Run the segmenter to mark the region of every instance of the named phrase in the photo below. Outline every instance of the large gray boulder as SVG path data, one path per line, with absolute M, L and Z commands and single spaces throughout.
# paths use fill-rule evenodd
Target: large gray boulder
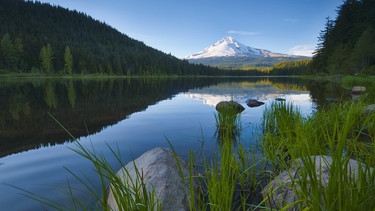
M 290 169 L 284 171 L 274 179 L 262 190 L 262 194 L 265 199 L 266 206 L 270 208 L 279 210 L 287 205 L 299 200 L 294 190 L 300 190 L 300 187 L 298 186 L 298 182 L 301 177 L 301 171 L 304 171 L 304 167 L 301 159 L 294 160 Z M 332 164 L 332 157 L 328 156 L 312 156 L 311 159 L 315 164 L 315 169 L 317 177 L 320 181 L 323 187 L 327 187 L 330 176 L 330 167 Z M 362 169 L 366 168 L 364 164 L 356 160 L 350 159 L 347 165 L 348 168 L 347 175 L 353 178 L 358 178 L 358 169 L 359 165 L 362 165 Z M 303 206 L 297 205 L 292 206 L 287 210 L 303 210 Z
M 155 191 L 156 196 L 161 203 L 163 211 L 182 211 L 189 210 L 189 189 L 187 180 L 184 181 L 181 176 L 172 151 L 165 148 L 155 148 L 149 151 L 148 151 L 135 160 L 129 163 L 117 172 L 117 175 L 122 178 L 124 183 L 129 183 L 129 179 L 135 182 L 137 177 L 134 165 L 138 170 L 143 177 L 143 181 L 146 185 L 147 191 Z M 110 187 L 107 202 L 112 210 L 119 210 L 118 206 L 115 200 Z M 178 158 L 184 177 L 189 176 L 188 165 L 183 159 Z M 125 170 L 125 168 L 128 172 L 128 175 Z M 128 176 L 129 173 L 130 178 Z

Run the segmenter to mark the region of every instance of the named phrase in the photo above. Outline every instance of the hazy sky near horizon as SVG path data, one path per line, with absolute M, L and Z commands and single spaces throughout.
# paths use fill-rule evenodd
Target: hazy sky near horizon
M 224 37 L 231 36 L 241 43 L 252 47 L 265 49 L 274 52 L 310 56 L 318 42 L 318 37 L 326 22 L 326 16 L 336 20 L 338 6 L 342 5 L 343 0 L 235 0 L 231 1 L 215 0 L 192 0 L 186 1 L 178 0 L 69 0 L 38 0 L 44 2 L 85 13 L 95 19 L 104 22 L 123 33 L 152 47 L 180 58 L 185 57 L 202 50 Z

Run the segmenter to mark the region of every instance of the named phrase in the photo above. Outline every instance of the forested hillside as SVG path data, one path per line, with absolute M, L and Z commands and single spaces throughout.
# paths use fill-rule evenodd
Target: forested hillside
M 310 73 L 308 72 L 311 68 L 311 59 L 300 59 L 302 60 L 283 61 L 276 64 L 269 68 L 262 69 L 264 73 L 265 72 L 270 75 L 306 75 Z
M 314 72 L 337 74 L 354 74 L 358 73 L 371 74 L 375 74 L 375 0 L 346 0 L 338 9 L 338 15 L 335 21 L 328 17 L 325 27 L 321 32 L 319 39 L 319 44 L 314 56 L 312 64 Z
M 107 24 L 98 21 L 82 13 L 38 2 L 17 0 L 0 0 L 0 72 L 14 72 L 48 74 L 91 74 L 142 75 L 212 75 L 223 74 L 224 71 L 200 65 L 194 65 L 170 55 L 149 47 L 143 43 L 135 40 L 119 32 Z

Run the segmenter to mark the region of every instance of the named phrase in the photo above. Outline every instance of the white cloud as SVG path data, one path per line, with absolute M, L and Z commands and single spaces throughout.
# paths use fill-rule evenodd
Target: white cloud
M 304 45 L 299 45 L 295 46 L 289 50 L 290 54 L 303 56 L 307 56 L 312 57 L 313 53 L 315 49 L 315 45 L 311 44 L 308 44 Z
M 243 31 L 234 30 L 230 30 L 226 32 L 229 34 L 236 34 L 240 35 L 251 36 L 261 34 L 260 32 Z

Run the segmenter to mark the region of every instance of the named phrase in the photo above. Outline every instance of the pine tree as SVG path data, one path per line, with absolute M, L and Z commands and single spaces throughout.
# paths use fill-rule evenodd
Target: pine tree
M 15 59 L 14 64 L 16 69 L 21 70 L 23 71 L 24 65 L 23 66 L 23 61 L 24 47 L 21 38 L 16 38 L 14 42 L 14 47 Z
M 73 57 L 71 53 L 71 51 L 69 47 L 70 46 L 66 46 L 64 56 L 65 63 L 64 66 L 64 72 L 68 74 L 72 74 L 73 70 Z
M 315 71 L 320 72 L 327 72 L 327 63 L 330 49 L 327 47 L 330 45 L 331 39 L 331 34 L 333 30 L 335 25 L 333 19 L 332 21 L 330 17 L 327 17 L 326 20 L 325 29 L 321 31 L 320 35 L 318 38 L 318 42 L 319 40 L 318 46 L 314 53 L 312 66 Z
M 43 72 L 44 73 L 49 74 L 53 73 L 53 52 L 52 48 L 50 44 L 46 44 L 48 45 L 43 47 L 42 48 L 40 52 L 41 69 Z

